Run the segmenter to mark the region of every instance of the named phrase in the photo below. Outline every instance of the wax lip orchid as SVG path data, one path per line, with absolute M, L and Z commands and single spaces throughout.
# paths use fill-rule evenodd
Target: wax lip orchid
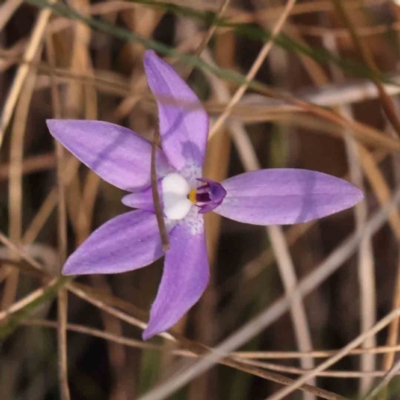
M 153 51 L 146 51 L 144 59 L 145 70 L 149 86 L 157 101 L 162 149 L 158 149 L 156 155 L 156 167 L 159 189 L 166 226 L 170 242 L 170 249 L 165 255 L 164 271 L 155 301 L 152 305 L 149 324 L 143 334 L 145 340 L 170 328 L 199 300 L 207 285 L 209 278 L 209 269 L 202 213 L 213 211 L 225 217 L 245 223 L 260 225 L 301 223 L 326 216 L 353 206 L 363 198 L 362 191 L 345 181 L 319 172 L 296 169 L 267 169 L 241 174 L 218 183 L 202 177 L 202 172 L 208 136 L 209 124 L 208 117 L 197 97 L 171 66 L 158 57 Z M 52 135 L 80 160 L 105 180 L 113 185 L 130 193 L 123 197 L 122 202 L 127 206 L 137 209 L 112 219 L 96 230 L 91 235 L 67 260 L 62 273 L 67 275 L 120 273 L 144 267 L 164 255 L 155 214 L 150 178 L 151 160 L 151 143 L 129 129 L 102 121 L 72 120 L 48 120 L 47 124 Z

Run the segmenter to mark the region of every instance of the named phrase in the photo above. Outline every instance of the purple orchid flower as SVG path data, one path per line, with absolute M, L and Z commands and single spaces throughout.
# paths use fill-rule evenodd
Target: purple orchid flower
M 151 309 L 150 321 L 142 336 L 145 340 L 170 328 L 199 300 L 207 285 L 209 278 L 209 269 L 204 228 L 203 213 L 213 211 L 225 217 L 241 222 L 260 225 L 301 223 L 326 216 L 348 208 L 362 200 L 363 194 L 360 190 L 344 180 L 318 172 L 296 169 L 275 169 L 261 170 L 242 174 L 218 183 L 202 177 L 202 172 L 208 136 L 209 124 L 208 117 L 197 97 L 171 66 L 162 60 L 152 51 L 147 51 L 144 60 L 145 70 L 149 85 L 157 101 L 162 147 L 156 154 L 156 166 L 160 196 L 162 200 L 163 211 L 170 242 L 170 249 L 165 255 L 164 271 L 156 299 Z M 63 269 L 63 275 L 74 275 L 100 273 L 121 273 L 146 266 L 164 255 L 153 204 L 150 176 L 151 162 L 151 143 L 129 129 L 106 122 L 79 120 L 48 120 L 47 124 L 52 135 L 80 160 L 105 180 L 113 185 L 130 193 L 122 198 L 122 202 L 127 206 L 138 209 L 119 216 L 109 221 L 99 228 L 69 257 Z

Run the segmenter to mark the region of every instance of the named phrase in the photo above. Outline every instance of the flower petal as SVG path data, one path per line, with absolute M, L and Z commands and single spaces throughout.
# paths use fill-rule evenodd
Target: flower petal
M 149 211 L 154 213 L 155 211 L 153 199 L 152 188 L 151 186 L 144 190 L 138 192 L 130 193 L 124 196 L 121 201 L 124 205 L 129 207 Z M 162 204 L 162 190 L 161 185 L 159 180 L 158 187 L 158 192 L 160 195 L 160 200 Z
M 58 120 L 47 120 L 47 124 L 51 134 L 81 161 L 105 180 L 118 188 L 129 191 L 139 190 L 150 185 L 151 149 L 151 143 L 129 129 L 110 123 L 101 121 L 79 120 Z M 159 176 L 163 176 L 171 169 L 163 153 L 159 151 L 157 155 L 157 171 Z
M 200 177 L 201 170 L 204 160 L 206 149 L 209 125 L 208 116 L 197 97 L 189 87 L 170 65 L 157 56 L 154 51 L 149 50 L 145 52 L 144 64 L 148 83 L 157 101 L 159 111 L 160 129 L 163 150 L 172 166 L 182 173 L 186 170 L 194 167 L 198 171 L 195 177 Z
M 101 273 L 119 273 L 140 268 L 145 266 L 151 263 L 163 255 L 162 246 L 155 214 L 144 211 L 133 211 L 121 215 L 112 219 L 93 232 L 89 238 L 69 257 L 64 266 L 63 271 L 63 275 L 75 275 Z
M 170 250 L 166 253 L 164 270 L 161 282 L 156 299 L 151 310 L 150 320 L 147 328 L 143 333 L 143 339 L 146 340 L 159 333 L 167 330 L 175 324 L 199 299 L 203 293 L 207 285 L 209 278 L 209 271 L 208 258 L 204 231 L 203 220 L 199 214 L 194 217 L 190 216 L 176 226 L 170 235 Z
M 213 211 L 219 214 L 237 221 L 258 225 L 291 224 L 305 222 L 335 213 L 353 206 L 363 199 L 363 192 L 346 181 L 320 172 L 297 169 L 268 169 L 242 174 L 226 180 L 221 183 L 228 193 L 221 205 Z

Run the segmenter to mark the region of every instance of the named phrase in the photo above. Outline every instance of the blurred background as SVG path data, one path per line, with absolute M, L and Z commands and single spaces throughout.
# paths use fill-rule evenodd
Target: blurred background
M 0 396 L 1 400 L 172 399 L 178 400 L 261 399 L 400 399 L 399 357 L 400 262 L 398 248 L 400 237 L 399 189 L 400 179 L 400 118 L 399 87 L 400 2 L 393 0 L 162 0 L 99 1 L 81 0 L 3 0 L 0 4 L 0 339 Z M 97 119 L 125 125 L 149 139 L 157 123 L 157 112 L 144 75 L 142 62 L 145 48 L 153 48 L 176 68 L 203 102 L 211 118 L 210 138 L 204 176 L 219 181 L 247 170 L 280 167 L 306 168 L 345 178 L 365 191 L 365 200 L 357 207 L 312 223 L 283 227 L 260 227 L 242 224 L 207 213 L 206 228 L 212 280 L 201 300 L 168 335 L 143 342 L 140 337 L 162 273 L 162 260 L 144 269 L 118 275 L 81 277 L 73 281 L 59 276 L 63 261 L 96 227 L 127 210 L 120 200 L 124 193 L 101 180 L 67 152 L 58 152 L 44 122 L 48 118 Z M 198 358 L 230 337 L 229 357 L 215 361 L 205 372 L 198 371 Z M 183 382 L 183 371 L 195 371 Z

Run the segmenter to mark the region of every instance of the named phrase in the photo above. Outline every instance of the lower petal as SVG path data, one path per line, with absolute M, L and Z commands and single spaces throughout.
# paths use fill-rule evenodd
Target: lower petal
M 133 211 L 121 215 L 109 221 L 93 232 L 90 236 L 68 259 L 63 268 L 63 275 L 75 275 L 99 273 L 104 274 L 125 272 L 143 267 L 151 263 L 163 255 L 161 240 L 155 214 L 144 211 Z
M 164 271 L 155 302 L 154 303 L 151 310 L 150 320 L 147 328 L 143 333 L 143 339 L 146 340 L 157 334 L 167 330 L 179 321 L 179 320 L 199 299 L 203 293 L 208 283 L 209 277 L 209 268 L 204 229 L 203 217 L 199 215 L 192 216 L 178 224 L 170 234 L 170 250 L 166 253 Z M 190 221 L 195 217 L 197 221 Z
M 353 206 L 364 198 L 362 191 L 346 181 L 323 173 L 313 171 L 297 169 L 266 169 L 242 174 L 228 179 L 222 182 L 227 194 L 220 206 L 214 209 L 214 212 L 231 219 L 241 222 L 259 225 L 266 225 L 279 224 L 279 225 L 300 223 L 323 217 L 343 210 Z

